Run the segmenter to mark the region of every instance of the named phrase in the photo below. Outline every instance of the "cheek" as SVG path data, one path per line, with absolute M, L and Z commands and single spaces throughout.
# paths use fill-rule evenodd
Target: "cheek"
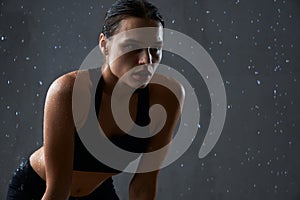
M 161 61 L 162 57 L 162 52 L 161 51 L 157 53 L 152 56 L 153 62 L 154 63 L 159 63 Z
M 123 55 L 114 60 L 114 62 L 110 63 L 110 65 L 114 74 L 119 78 L 122 76 L 131 69 L 135 66 L 137 65 L 136 62 L 137 59 L 132 55 L 127 55 L 131 53 L 127 53 Z

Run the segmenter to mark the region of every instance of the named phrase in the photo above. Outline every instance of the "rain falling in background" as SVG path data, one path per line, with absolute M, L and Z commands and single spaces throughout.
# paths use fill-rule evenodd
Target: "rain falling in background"
M 221 136 L 217 144 L 209 155 L 203 159 L 198 159 L 198 152 L 208 127 L 210 116 L 210 101 L 208 92 L 202 77 L 196 74 L 194 69 L 188 62 L 174 54 L 166 52 L 163 62 L 181 72 L 193 85 L 199 99 L 200 114 L 199 131 L 191 147 L 182 157 L 160 173 L 157 199 L 281 199 L 288 200 L 300 199 L 300 162 L 297 154 L 300 150 L 299 139 L 299 87 L 299 72 L 300 58 L 299 54 L 300 16 L 300 2 L 295 0 L 286 0 L 246 1 L 242 0 L 224 1 L 175 1 L 159 1 L 154 2 L 160 9 L 165 19 L 167 28 L 173 29 L 188 35 L 200 43 L 212 57 L 219 69 L 224 81 L 228 100 L 226 122 Z M 43 109 L 46 92 L 52 81 L 62 74 L 78 69 L 85 56 L 96 46 L 104 14 L 112 2 L 88 0 L 84 2 L 78 1 L 2 1 L 0 5 L 0 119 L 1 155 L 0 170 L 2 174 L 0 181 L 0 199 L 4 198 L 9 179 L 15 168 L 35 150 L 42 145 Z M 126 199 L 129 179 L 131 175 L 126 174 L 115 177 L 117 192 Z

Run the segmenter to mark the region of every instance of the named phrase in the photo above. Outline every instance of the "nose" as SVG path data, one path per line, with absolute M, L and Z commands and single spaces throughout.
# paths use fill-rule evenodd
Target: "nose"
M 152 64 L 152 57 L 151 52 L 149 47 L 147 48 L 142 49 L 141 53 L 140 51 L 139 61 L 139 65 L 148 64 Z

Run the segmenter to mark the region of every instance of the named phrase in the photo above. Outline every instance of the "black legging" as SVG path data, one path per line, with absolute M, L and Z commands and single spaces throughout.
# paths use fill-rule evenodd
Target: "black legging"
M 29 160 L 25 161 L 27 162 L 22 162 L 18 169 L 15 171 L 9 186 L 6 200 L 40 200 L 44 194 L 46 187 L 46 183 L 33 169 L 30 164 Z M 86 196 L 82 197 L 69 197 L 69 200 L 119 200 L 114 188 L 112 178 L 110 178 L 105 181 L 94 191 L 90 194 Z

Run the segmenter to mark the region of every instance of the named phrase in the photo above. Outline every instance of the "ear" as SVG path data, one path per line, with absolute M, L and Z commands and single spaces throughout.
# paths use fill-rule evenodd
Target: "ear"
M 104 56 L 108 55 L 108 46 L 107 48 L 108 43 L 107 39 L 103 33 L 101 33 L 99 37 L 99 47 L 103 55 L 106 55 Z

